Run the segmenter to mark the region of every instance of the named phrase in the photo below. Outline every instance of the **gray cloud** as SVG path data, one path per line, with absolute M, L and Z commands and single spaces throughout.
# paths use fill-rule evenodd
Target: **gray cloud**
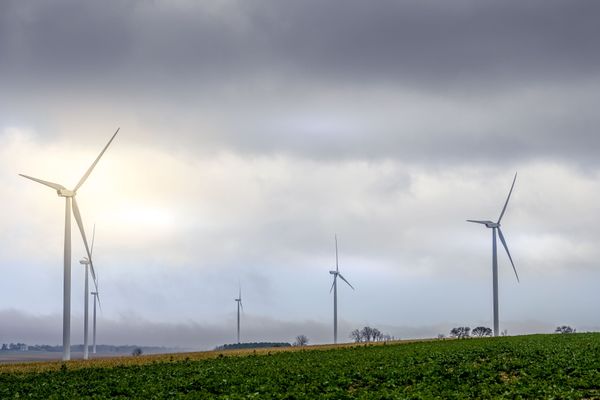
M 594 47 L 599 28 L 595 18 L 599 6 L 593 2 L 454 2 L 451 6 L 442 2 L 322 2 L 232 1 L 208 3 L 180 2 L 63 2 L 4 2 L 1 20 L 0 61 L 5 98 L 1 103 L 8 125 L 33 127 L 47 136 L 66 135 L 82 140 L 83 132 L 100 134 L 122 125 L 136 141 L 147 140 L 175 150 L 202 153 L 227 149 L 252 154 L 287 154 L 318 159 L 399 159 L 426 164 L 523 161 L 532 158 L 561 160 L 581 165 L 595 164 L 598 139 L 594 129 L 600 122 L 593 105 L 598 102 L 598 74 L 600 57 Z
M 317 1 L 281 2 L 267 0 L 249 3 L 238 1 L 200 3 L 188 2 L 112 2 L 102 5 L 67 1 L 48 3 L 40 2 L 4 2 L 2 26 L 12 34 L 3 40 L 3 63 L 53 74 L 60 73 L 90 76 L 118 74 L 126 67 L 129 79 L 146 79 L 148 70 L 160 76 L 209 79 L 256 72 L 279 75 L 322 77 L 326 80 L 339 79 L 369 83 L 380 81 L 402 82 L 420 87 L 454 81 L 496 84 L 503 81 L 552 79 L 585 75 L 596 76 L 600 59 L 593 39 L 600 34 L 596 18 L 599 6 L 593 2 L 536 1 L 532 3 L 459 1 L 451 5 L 437 1 L 390 2 L 332 1 L 325 4 Z

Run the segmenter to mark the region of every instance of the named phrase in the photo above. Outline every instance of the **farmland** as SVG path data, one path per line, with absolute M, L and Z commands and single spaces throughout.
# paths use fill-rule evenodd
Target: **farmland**
M 130 398 L 290 398 L 301 399 L 324 398 L 474 398 L 600 398 L 600 334 L 568 334 L 564 335 L 538 335 L 481 339 L 446 340 L 367 346 L 361 345 L 334 348 L 322 347 L 291 351 L 231 352 L 201 353 L 185 355 L 102 360 L 88 364 L 76 363 L 0 367 L 0 398 L 78 398 L 82 397 L 105 398 L 113 397 Z

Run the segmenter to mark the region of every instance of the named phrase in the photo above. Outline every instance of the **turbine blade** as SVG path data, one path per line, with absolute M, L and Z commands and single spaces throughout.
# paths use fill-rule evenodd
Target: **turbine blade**
M 498 223 L 500 223 L 501 219 L 502 219 L 505 212 L 512 193 L 516 181 L 517 175 L 517 173 L 515 173 L 513 181 L 508 196 L 501 213 L 499 219 L 498 218 Z
M 337 238 L 337 234 L 333 237 L 335 237 L 335 242 L 336 260 L 336 272 L 339 272 L 338 259 L 338 247 Z
M 241 311 L 244 312 L 244 310 L 243 305 L 241 299 L 239 303 L 240 303 L 240 305 Z
M 492 223 L 492 221 L 475 220 L 465 220 L 468 222 L 482 224 L 486 225 L 484 224 Z
M 29 176 L 22 174 L 18 174 L 23 177 L 34 181 L 55 189 L 55 190 L 66 189 L 64 186 L 51 182 L 46 181 Z
M 334 287 L 336 279 L 337 279 L 337 275 L 334 275 L 334 279 L 332 285 L 330 289 L 330 293 L 331 293 Z
M 96 159 L 83 176 L 73 190 L 75 192 L 78 190 L 89 176 L 96 165 L 113 140 L 117 134 L 119 132 L 120 128 L 118 128 Z
M 512 266 L 518 282 L 520 282 L 519 277 L 516 270 L 515 266 L 508 248 L 504 237 L 500 228 L 498 228 L 498 231 L 500 239 L 506 251 Z
M 93 226 L 93 233 L 91 245 L 90 251 L 90 255 L 94 254 L 93 253 L 94 244 L 95 236 L 95 223 Z
M 96 291 L 98 291 L 96 279 L 95 270 L 93 266 L 93 263 L 90 250 L 87 241 L 80 212 L 75 197 L 72 197 L 72 205 L 73 213 L 80 231 L 81 233 L 84 244 L 88 257 L 91 269 L 92 276 Z
M 96 292 L 96 296 L 98 303 L 98 305 L 101 312 L 102 310 L 100 299 L 99 292 Z
M 92 263 L 90 259 L 90 270 L 92 274 L 93 281 L 96 291 L 98 288 L 98 286 L 96 277 L 95 268 L 94 268 Z
M 99 292 L 98 288 L 99 278 L 97 274 L 96 275 L 95 285 L 96 291 L 96 295 L 98 302 L 98 306 L 99 304 L 100 311 L 102 311 L 102 308 L 100 302 Z M 94 226 L 95 228 L 95 225 Z
M 353 286 L 342 276 L 344 275 L 338 274 L 341 279 L 345 282 L 354 290 L 355 290 Z

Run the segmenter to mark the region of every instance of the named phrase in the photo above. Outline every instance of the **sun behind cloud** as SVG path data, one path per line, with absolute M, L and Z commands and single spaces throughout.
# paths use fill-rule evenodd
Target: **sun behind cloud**
M 106 223 L 111 224 L 122 224 L 134 226 L 138 229 L 151 228 L 174 229 L 176 224 L 176 217 L 172 210 L 167 209 L 166 207 L 145 205 L 140 205 L 129 203 L 115 210 L 108 211 L 102 216 Z

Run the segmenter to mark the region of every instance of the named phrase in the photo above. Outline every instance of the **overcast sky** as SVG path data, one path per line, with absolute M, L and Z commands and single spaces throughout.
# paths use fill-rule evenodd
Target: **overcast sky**
M 519 175 L 502 227 L 522 282 L 517 283 L 506 253 L 499 253 L 501 327 L 513 334 L 551 331 L 560 323 L 582 330 L 600 330 L 600 282 L 600 164 L 599 105 L 600 101 L 600 3 L 592 1 L 395 1 L 321 0 L 121 1 L 0 1 L 0 342 L 61 343 L 64 203 L 52 190 L 17 176 L 19 172 L 73 187 L 117 128 L 120 133 L 77 196 L 89 237 L 96 223 L 95 257 L 103 309 L 99 316 L 98 339 L 100 343 L 178 346 L 202 349 L 235 341 L 235 301 L 239 281 L 243 292 L 242 341 L 288 340 L 305 333 L 314 344 L 333 341 L 330 268 L 335 264 L 334 234 L 338 234 L 341 271 L 357 290 L 339 287 L 340 338 L 366 323 L 397 337 L 432 337 L 457 325 L 492 326 L 491 232 L 465 219 L 497 219 L 516 171 Z M 82 343 L 83 269 L 78 262 L 85 250 L 73 225 L 73 343 Z

